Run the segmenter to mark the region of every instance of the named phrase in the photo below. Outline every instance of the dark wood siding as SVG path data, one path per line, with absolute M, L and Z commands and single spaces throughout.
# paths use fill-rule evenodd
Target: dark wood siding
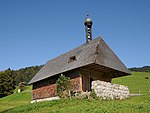
M 93 80 L 99 80 L 109 82 L 111 82 L 111 77 L 109 73 L 106 74 L 106 73 L 94 71 L 87 69 L 81 69 L 80 72 L 81 72 L 82 82 L 82 90 L 84 91 L 88 90 L 89 92 L 91 89 L 91 84 Z
M 57 95 L 56 86 L 56 84 L 55 84 L 57 80 L 59 77 L 59 75 L 55 75 L 57 76 L 53 76 L 47 79 L 42 80 L 34 83 L 33 85 L 32 96 L 32 100 L 40 99 L 45 98 L 53 97 Z M 65 76 L 70 77 L 72 85 L 73 85 L 73 91 L 79 91 L 80 89 L 80 74 L 78 69 L 74 70 L 64 73 Z

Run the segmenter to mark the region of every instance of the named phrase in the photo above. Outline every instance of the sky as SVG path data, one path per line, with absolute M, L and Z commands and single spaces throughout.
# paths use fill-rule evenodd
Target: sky
M 26 67 L 40 65 L 45 64 L 49 60 L 54 58 L 84 43 L 85 43 L 85 31 L 84 20 L 87 14 L 89 14 L 93 21 L 93 38 L 102 37 L 109 46 L 121 60 L 128 68 L 133 67 L 140 67 L 150 65 L 150 0 L 0 0 L 0 70 L 4 70 L 10 68 L 14 70 Z

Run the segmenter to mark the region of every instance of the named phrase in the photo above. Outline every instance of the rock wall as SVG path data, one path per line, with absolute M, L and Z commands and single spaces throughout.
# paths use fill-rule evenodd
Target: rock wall
M 32 100 L 31 103 L 33 103 L 45 101 L 57 100 L 60 99 L 57 95 L 56 97 L 53 97 L 41 99 Z
M 117 84 L 110 84 L 112 83 L 96 80 L 98 81 L 93 81 L 92 84 L 92 88 L 95 92 L 97 97 L 100 97 L 102 99 L 113 99 L 111 100 L 116 99 L 120 99 L 120 100 L 124 99 L 129 98 L 129 90 L 127 86 L 125 86 Z

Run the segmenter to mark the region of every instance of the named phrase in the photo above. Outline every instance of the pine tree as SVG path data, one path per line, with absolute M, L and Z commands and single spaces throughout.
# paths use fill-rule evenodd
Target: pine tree
M 0 98 L 8 95 L 12 94 L 14 89 L 15 89 L 14 73 L 15 72 L 9 69 L 5 70 L 7 71 L 0 72 Z
M 64 76 L 62 73 L 56 82 L 57 86 L 57 93 L 59 97 L 66 98 L 69 96 L 71 95 L 69 93 L 72 88 L 71 81 L 70 83 L 70 78 L 65 76 Z

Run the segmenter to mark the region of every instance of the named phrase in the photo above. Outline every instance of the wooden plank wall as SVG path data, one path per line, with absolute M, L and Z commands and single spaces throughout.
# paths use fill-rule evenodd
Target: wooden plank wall
M 108 72 L 107 74 L 102 72 L 93 71 L 88 69 L 81 69 L 80 71 L 80 75 L 82 79 L 82 90 L 84 91 L 88 90 L 89 92 L 91 89 L 91 81 L 92 83 L 91 79 L 94 80 L 99 80 L 109 82 L 111 82 L 111 76 Z
M 47 98 L 52 97 L 57 95 L 56 86 L 56 84 L 55 84 L 57 80 L 59 77 L 59 75 L 55 75 L 55 76 L 50 77 L 46 79 L 39 81 L 33 84 L 32 96 L 32 100 Z M 71 82 L 73 86 L 73 91 L 82 91 L 82 87 L 80 74 L 79 69 L 75 69 L 77 70 L 72 70 L 65 73 L 63 73 L 66 77 L 70 77 Z

